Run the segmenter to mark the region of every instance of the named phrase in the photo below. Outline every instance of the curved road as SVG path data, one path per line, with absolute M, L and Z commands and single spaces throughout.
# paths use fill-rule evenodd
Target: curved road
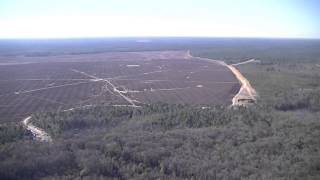
M 195 58 L 201 60 L 207 61 L 208 62 L 212 62 L 225 66 L 232 71 L 232 72 L 241 84 L 241 87 L 238 93 L 233 97 L 232 102 L 232 106 L 247 106 L 256 102 L 256 99 L 257 95 L 256 91 L 251 85 L 249 81 L 242 75 L 238 69 L 233 66 L 235 66 L 252 62 L 254 62 L 254 60 L 253 59 L 248 61 L 231 65 L 229 65 L 222 61 L 210 59 L 208 58 L 195 57 L 191 55 L 190 50 L 189 51 L 188 49 L 187 54 L 185 57 L 186 59 Z
M 22 121 L 23 125 L 27 128 L 27 130 L 31 131 L 31 132 L 36 139 L 40 141 L 47 142 L 51 142 L 52 140 L 52 139 L 48 133 L 47 133 L 42 129 L 33 125 L 30 121 L 32 117 L 30 116 L 29 116 Z

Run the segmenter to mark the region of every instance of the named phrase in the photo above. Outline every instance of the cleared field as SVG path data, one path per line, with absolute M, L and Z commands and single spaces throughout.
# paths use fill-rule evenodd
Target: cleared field
M 41 111 L 48 111 L 65 110 L 80 107 L 105 104 L 138 106 L 144 104 L 160 102 L 204 105 L 217 104 L 230 104 L 233 97 L 238 91 L 240 86 L 237 80 L 229 69 L 219 64 L 212 63 L 188 57 L 187 51 L 152 51 L 150 52 L 119 52 L 75 55 L 52 56 L 42 57 L 26 57 L 22 56 L 12 57 L 0 57 L 0 114 L 1 122 L 6 122 L 16 120 L 20 120 L 33 113 Z

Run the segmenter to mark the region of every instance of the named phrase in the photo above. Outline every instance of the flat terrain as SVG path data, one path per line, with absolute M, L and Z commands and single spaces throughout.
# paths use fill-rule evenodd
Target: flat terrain
M 154 38 L 143 44 L 133 39 L 28 40 L 0 41 L 1 117 L 0 130 L 0 179 L 163 179 L 219 179 L 223 180 L 238 179 L 254 180 L 259 179 L 283 180 L 288 179 L 320 179 L 320 120 L 320 40 L 259 39 L 187 38 Z M 256 105 L 237 108 L 229 108 L 232 99 L 244 95 L 251 98 L 254 93 L 250 87 L 250 83 L 257 92 Z M 159 99 L 168 102 L 191 102 L 192 105 L 178 105 L 162 103 L 152 103 Z M 199 108 L 196 103 L 210 104 L 210 108 Z M 231 69 L 215 60 L 223 60 Z M 190 50 L 192 56 L 188 56 L 186 50 Z M 228 106 L 213 106 L 220 103 Z M 243 88 L 239 91 L 239 80 Z M 40 113 L 33 113 L 42 110 L 48 112 Z M 236 72 L 240 71 L 245 80 Z M 144 104 L 141 108 L 131 108 Z
M 4 56 L 0 57 L 0 114 L 1 122 L 6 122 L 14 120 L 20 120 L 33 113 L 41 111 L 48 111 L 65 110 L 82 107 L 99 105 L 128 106 L 136 106 L 157 102 L 204 105 L 221 104 L 230 104 L 233 97 L 238 91 L 240 86 L 237 80 L 228 68 L 218 63 L 212 63 L 188 57 L 187 51 L 150 51 L 148 52 L 116 52 L 85 54 L 50 56 Z

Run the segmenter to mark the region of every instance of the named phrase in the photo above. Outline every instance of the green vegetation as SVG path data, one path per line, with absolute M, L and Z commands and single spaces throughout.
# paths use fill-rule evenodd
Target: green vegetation
M 320 46 L 319 41 L 286 40 L 218 41 L 213 43 L 208 40 L 201 43 L 197 41 L 188 44 L 177 44 L 174 49 L 185 48 L 191 49 L 193 55 L 218 59 L 226 59 L 229 63 L 248 58 L 256 58 L 262 61 L 258 64 L 248 64 L 239 66 L 240 71 L 248 78 L 259 93 L 259 100 L 257 104 L 248 108 L 232 108 L 221 106 L 213 106 L 204 109 L 200 107 L 188 105 L 171 105 L 162 103 L 145 106 L 141 108 L 117 107 L 98 107 L 73 111 L 53 113 L 52 112 L 35 114 L 31 122 L 46 130 L 54 139 L 52 143 L 43 143 L 30 140 L 28 135 L 21 127 L 7 128 L 3 124 L 0 128 L 0 179 L 224 179 L 229 180 L 246 179 L 313 180 L 320 179 L 320 68 L 315 65 L 320 62 L 318 50 Z M 161 46 L 167 42 L 163 40 Z
M 205 109 L 189 106 L 161 104 L 156 104 L 137 109 L 114 107 L 100 107 L 70 112 L 36 114 L 33 122 L 48 131 L 54 138 L 54 142 L 51 144 L 28 141 L 16 142 L 7 142 L 1 146 L 0 176 L 6 179 L 34 179 L 38 178 L 57 179 L 74 179 L 78 178 L 91 179 L 105 178 L 124 179 L 175 179 L 313 179 L 318 179 L 320 175 L 319 147 L 320 123 L 315 117 L 320 114 L 316 112 L 315 116 L 304 117 L 304 119 L 294 118 L 278 113 L 274 110 L 268 110 L 261 107 L 239 108 L 232 109 L 218 106 Z
M 31 139 L 32 136 L 30 132 L 25 129 L 22 125 L 23 124 L 19 125 L 11 123 L 6 123 L 8 124 L 1 124 L 0 127 L 0 146 L 7 143 L 12 142 L 19 142 L 19 141 Z
M 314 111 L 318 111 L 320 107 L 320 68 L 316 67 L 314 63 L 308 63 L 304 62 L 296 63 L 286 62 L 288 63 L 275 64 L 277 63 L 263 64 L 250 64 L 240 67 L 241 72 L 251 81 L 253 86 L 256 88 L 260 95 L 260 99 L 259 104 L 263 103 L 264 105 L 269 106 L 276 109 L 284 111 L 301 110 Z

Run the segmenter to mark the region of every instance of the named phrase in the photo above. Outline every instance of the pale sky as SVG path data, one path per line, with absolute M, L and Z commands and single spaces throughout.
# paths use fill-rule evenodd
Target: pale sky
M 222 37 L 264 37 L 287 38 L 320 38 L 320 0 L 200 0 L 82 0 L 0 0 L 0 38 L 63 38 L 86 37 L 113 37 L 152 36 L 163 36 Z

